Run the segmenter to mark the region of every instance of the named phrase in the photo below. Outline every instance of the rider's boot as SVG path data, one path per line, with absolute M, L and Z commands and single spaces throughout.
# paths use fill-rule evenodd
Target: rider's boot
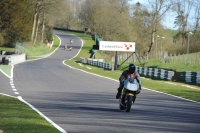
M 124 86 L 120 87 L 117 89 L 118 91 L 116 95 L 116 99 L 119 99 L 120 98 L 123 87 Z
M 121 95 L 121 92 L 118 91 L 116 95 L 116 99 L 119 99 Z

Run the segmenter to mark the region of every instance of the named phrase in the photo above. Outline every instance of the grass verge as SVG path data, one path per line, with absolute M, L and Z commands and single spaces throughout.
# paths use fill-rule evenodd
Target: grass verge
M 20 101 L 16 98 L 0 95 L 0 111 L 1 109 L 0 118 L 0 130 L 4 131 L 2 132 L 5 133 L 60 133 L 60 131 L 59 131 L 43 118 L 37 113 L 28 106 Z

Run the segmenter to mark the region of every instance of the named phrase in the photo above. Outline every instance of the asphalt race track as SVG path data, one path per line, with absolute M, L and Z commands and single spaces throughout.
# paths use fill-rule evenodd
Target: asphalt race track
M 14 66 L 13 78 L 13 82 L 18 94 L 15 94 L 9 84 L 9 78 L 0 73 L 0 81 L 3 85 L 1 86 L 0 93 L 5 93 L 14 96 L 20 96 L 29 103 L 62 128 L 68 133 L 200 133 L 200 104 L 190 101 L 160 93 L 149 90 L 143 89 L 141 93 L 137 98 L 135 103 L 132 107 L 131 112 L 127 113 L 118 109 L 118 100 L 115 98 L 116 90 L 118 86 L 118 82 L 106 78 L 100 77 L 71 68 L 63 64 L 63 60 L 67 60 L 77 55 L 82 45 L 82 41 L 78 38 L 74 36 L 61 33 L 54 33 L 61 38 L 61 45 L 53 54 L 43 59 L 21 63 Z M 66 44 L 73 47 L 72 51 L 64 50 L 64 45 Z M 73 44 L 70 44 L 68 40 L 73 39 Z

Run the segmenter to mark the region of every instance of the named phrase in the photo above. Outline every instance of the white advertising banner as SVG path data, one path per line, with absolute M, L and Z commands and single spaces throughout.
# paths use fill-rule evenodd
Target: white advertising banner
M 100 41 L 99 48 L 99 50 L 110 51 L 120 51 L 131 52 L 135 52 L 135 42 L 121 42 L 107 41 Z

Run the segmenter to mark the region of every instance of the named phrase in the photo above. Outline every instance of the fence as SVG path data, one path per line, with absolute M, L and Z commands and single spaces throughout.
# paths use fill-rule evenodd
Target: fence
M 25 44 L 20 43 L 16 43 L 15 49 L 15 53 L 18 54 L 26 53 L 26 49 L 27 45 Z
M 196 53 L 184 54 L 180 55 L 182 54 L 172 54 L 171 52 L 169 55 L 167 51 L 165 51 L 161 59 L 160 53 L 158 53 L 158 55 L 156 59 L 162 60 L 162 61 L 166 63 L 181 64 L 185 65 L 188 64 L 195 66 L 196 66 L 200 65 L 200 54 Z M 121 61 L 123 61 L 127 59 L 132 53 L 127 53 L 129 52 L 125 53 L 120 55 L 118 55 L 118 62 Z M 134 54 L 125 62 L 132 62 L 137 61 L 137 59 L 135 54 Z M 151 57 L 155 57 L 153 52 L 148 56 Z M 115 58 L 116 57 L 112 57 L 112 62 L 114 62 Z M 140 59 L 145 59 L 145 57 L 140 57 Z

